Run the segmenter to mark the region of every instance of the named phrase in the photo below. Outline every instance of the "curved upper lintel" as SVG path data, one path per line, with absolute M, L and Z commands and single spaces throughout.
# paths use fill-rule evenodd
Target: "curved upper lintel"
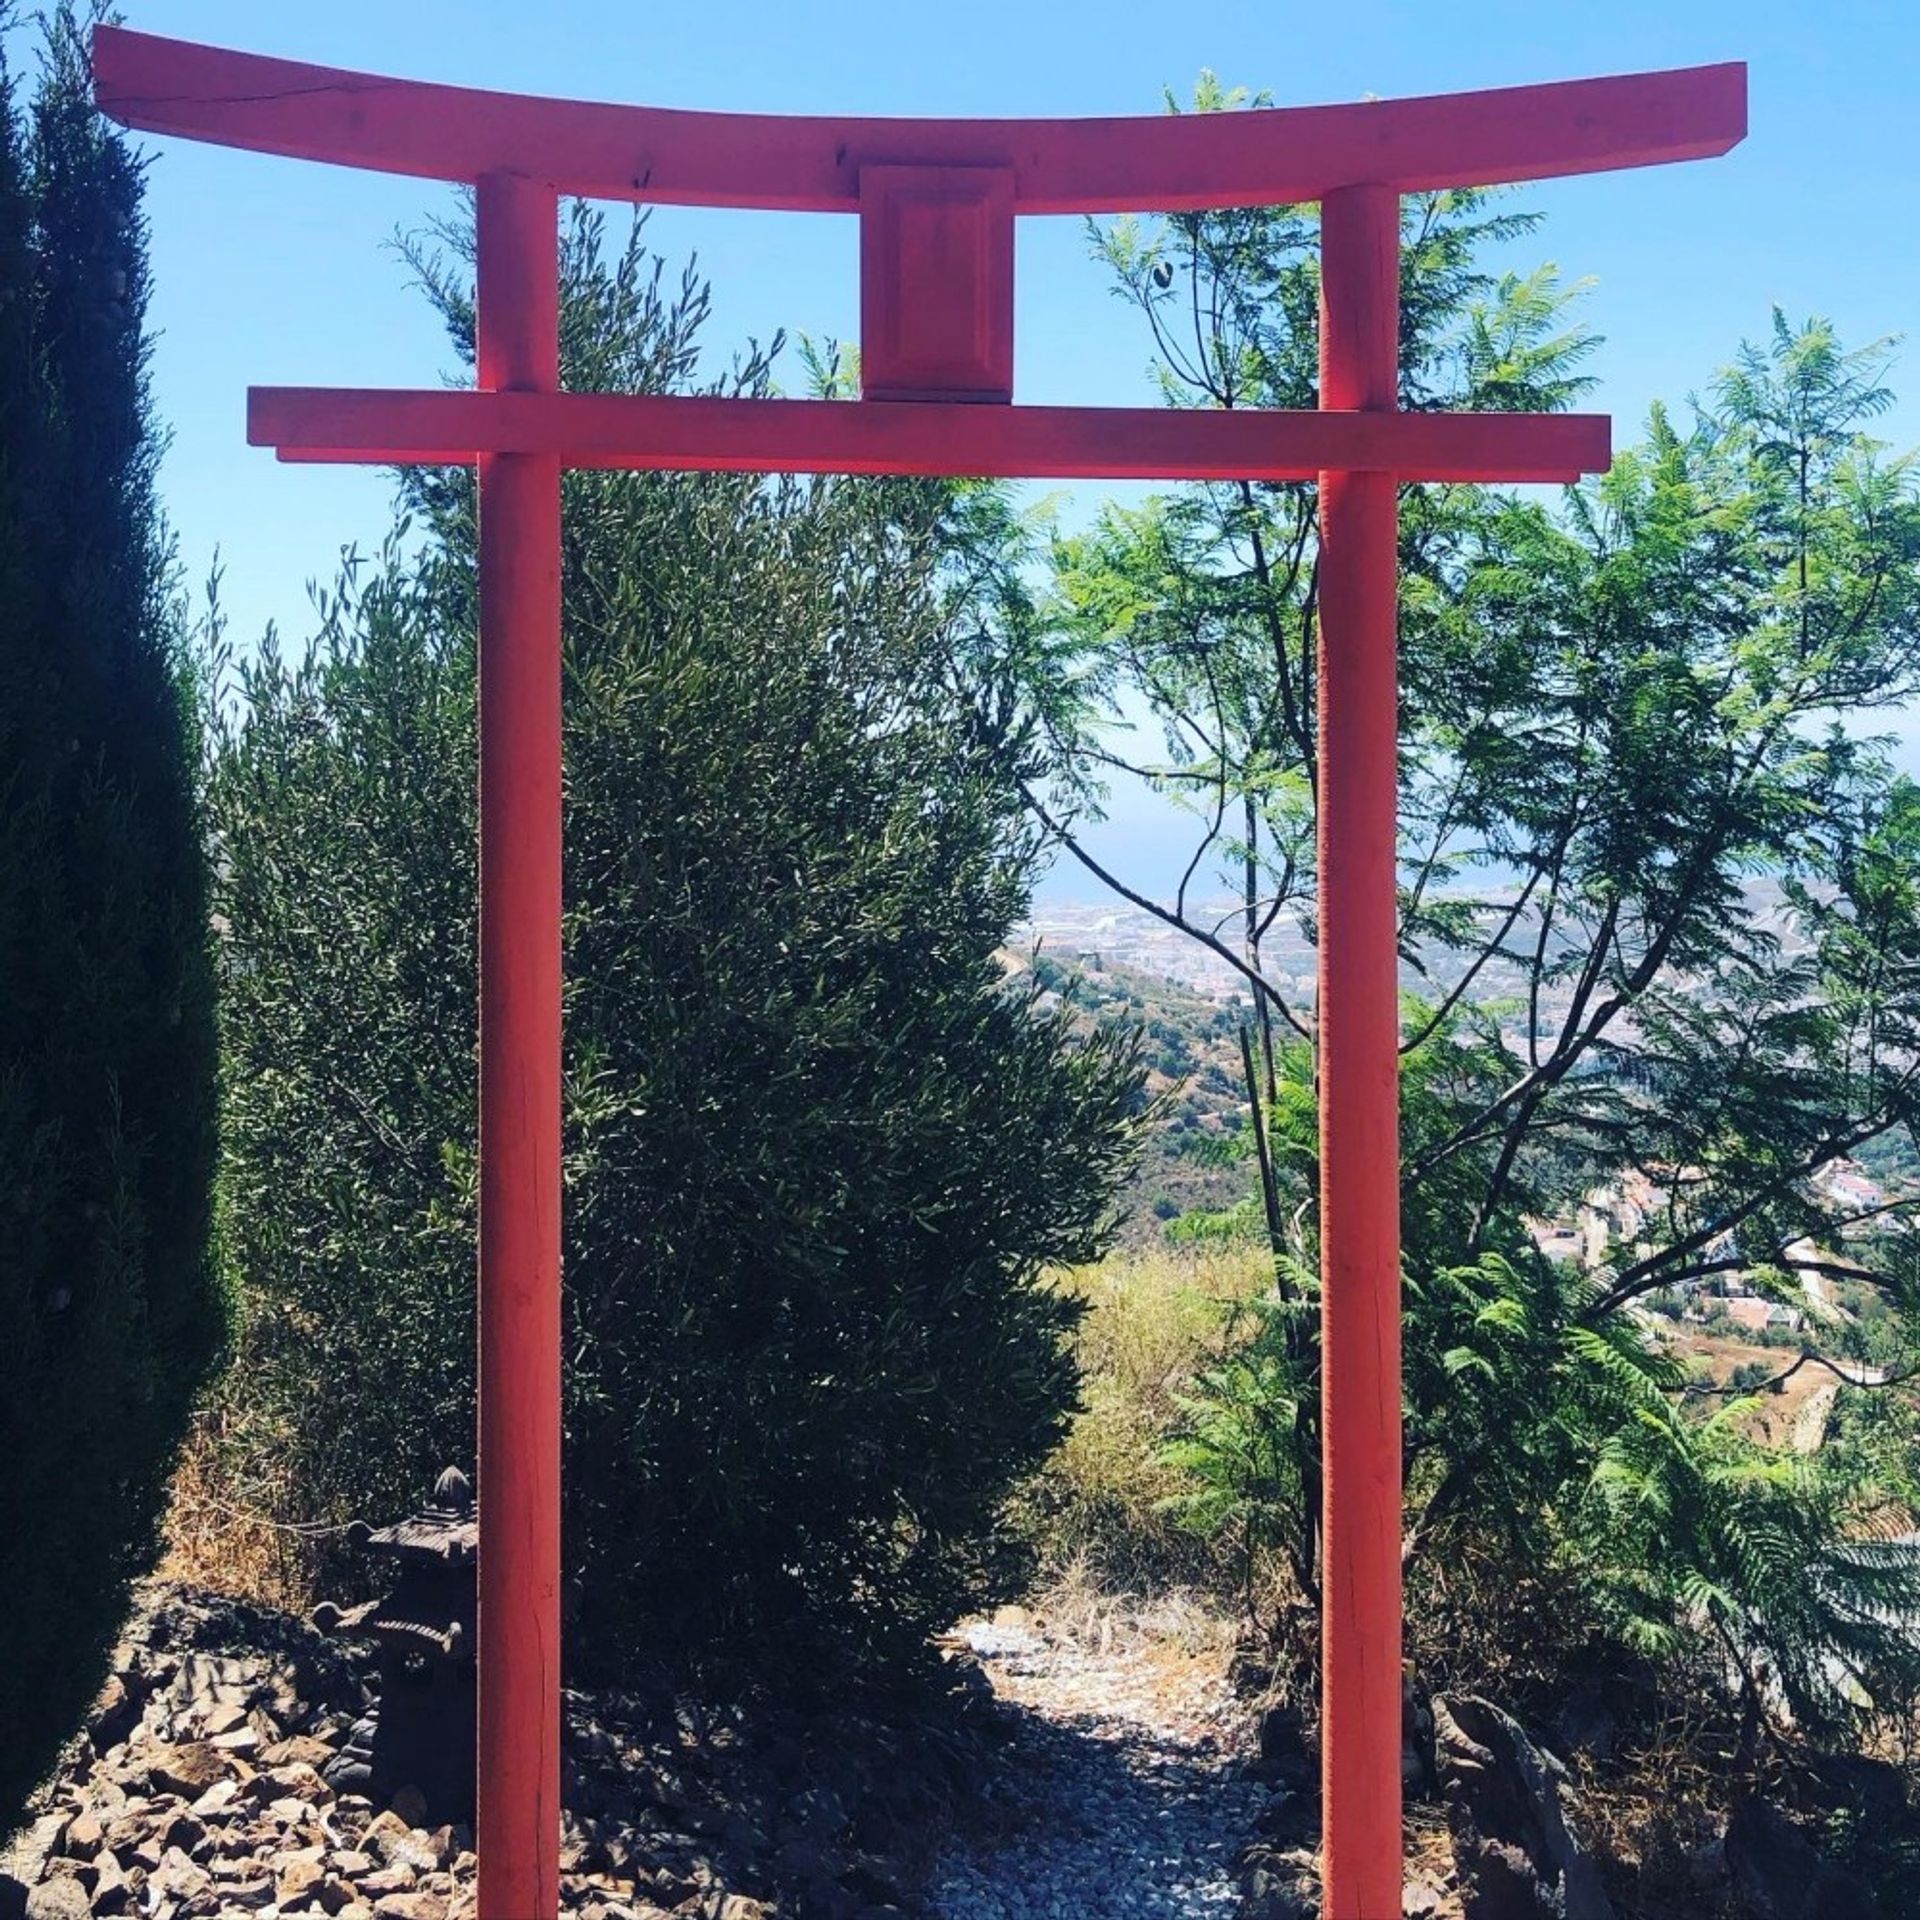
M 1709 157 L 1726 151 L 1746 134 L 1746 68 L 1740 63 L 1405 100 L 1202 115 L 1044 120 L 916 120 L 744 115 L 574 102 L 399 80 L 250 55 L 102 25 L 94 35 L 95 93 L 103 109 L 132 128 L 247 149 L 421 177 L 472 182 L 488 172 L 523 173 L 584 197 L 786 210 L 856 212 L 862 165 L 980 165 L 1012 168 L 1019 213 L 1159 211 L 1316 201 L 1338 187 L 1369 182 L 1409 191 L 1513 182 Z

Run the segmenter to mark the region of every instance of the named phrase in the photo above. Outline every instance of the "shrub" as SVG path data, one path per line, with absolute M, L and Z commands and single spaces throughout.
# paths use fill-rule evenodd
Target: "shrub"
M 214 1104 L 213 1035 L 202 852 L 152 476 L 157 447 L 146 396 L 144 235 L 138 165 L 93 112 L 75 22 L 63 13 L 51 24 L 43 82 L 24 112 L 0 69 L 0 828 L 0 1399 L 0 1591 L 6 1595 L 7 1657 L 0 1664 L 0 1830 L 6 1827 L 99 1686 L 131 1578 L 151 1562 L 166 1480 L 192 1398 L 217 1346 L 223 1321 L 207 1249 Z
M 568 1556 L 585 1577 L 574 1651 L 586 1672 L 620 1671 L 649 1653 L 726 1653 L 798 1679 L 818 1652 L 904 1648 L 1016 1578 L 1015 1544 L 996 1524 L 1004 1495 L 1056 1442 L 1073 1401 L 1072 1300 L 1037 1284 L 1042 1268 L 1095 1252 L 1132 1138 L 1138 1076 L 1125 1043 L 1084 1038 L 1008 984 L 997 954 L 1024 909 L 1032 857 L 1002 744 L 970 727 L 945 689 L 947 614 L 936 536 L 951 495 L 908 487 L 576 474 L 567 483 L 566 1247 Z M 230 1468 L 252 1483 L 285 1476 L 283 1519 L 324 1522 L 406 1508 L 442 1463 L 471 1454 L 474 1224 L 473 497 L 465 473 L 423 478 L 413 498 L 429 532 L 423 557 L 350 570 L 303 659 L 268 650 L 240 672 L 241 710 L 220 737 L 212 781 L 230 932 L 226 1006 L 226 1200 L 246 1315 Z M 570 385 L 684 385 L 705 296 L 689 282 L 669 298 L 637 243 L 605 265 L 597 222 L 577 214 L 566 237 L 564 335 Z M 466 286 L 438 257 L 420 263 L 464 351 L 471 342 Z

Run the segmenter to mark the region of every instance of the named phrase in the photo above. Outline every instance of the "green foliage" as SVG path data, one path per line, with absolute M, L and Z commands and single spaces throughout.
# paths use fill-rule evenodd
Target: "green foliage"
M 1108 1594 L 1150 1594 L 1176 1587 L 1214 1588 L 1231 1573 L 1238 1543 L 1193 1526 L 1185 1469 L 1162 1454 L 1160 1441 L 1192 1376 L 1222 1350 L 1223 1308 L 1260 1290 L 1263 1263 L 1257 1250 L 1242 1248 L 1181 1250 L 1152 1245 L 1117 1249 L 1096 1266 L 1062 1274 L 1055 1283 L 1086 1308 L 1073 1336 L 1084 1401 L 1062 1446 L 1020 1494 L 1014 1514 L 1036 1543 L 1042 1580 L 1068 1586 L 1090 1583 Z
M 1785 1705 L 1799 1726 L 1816 1736 L 1852 1735 L 1864 1708 L 1899 1708 L 1920 1692 L 1920 1650 L 1911 1625 L 1920 1547 L 1897 1536 L 1899 1521 L 1884 1489 L 1844 1458 L 1771 1451 L 1748 1438 L 1741 1424 L 1753 1403 L 1726 1400 L 1701 1419 L 1666 1398 L 1648 1394 L 1605 1436 L 1583 1506 L 1570 1518 L 1569 1550 L 1578 1553 L 1604 1618 L 1631 1644 L 1658 1655 L 1703 1626 L 1722 1643 L 1746 1708 L 1749 1753 L 1768 1709 Z
M 1033 850 L 1000 741 L 945 690 L 954 573 L 942 562 L 943 489 L 574 473 L 566 494 L 566 1063 L 567 1557 L 584 1578 L 575 1671 L 608 1674 L 669 1654 L 758 1663 L 763 1677 L 806 1680 L 818 1650 L 898 1650 L 1008 1586 L 1018 1567 L 997 1510 L 1058 1439 L 1074 1401 L 1073 1300 L 1039 1285 L 1041 1269 L 1096 1252 L 1133 1138 L 1138 1076 L 1130 1043 L 1085 1036 L 1006 977 L 998 952 L 1024 908 Z M 471 1454 L 474 1231 L 473 494 L 465 472 L 413 483 L 416 521 L 370 566 L 350 565 L 310 647 L 242 663 L 211 776 L 227 922 L 225 1193 L 247 1324 L 233 1394 L 237 1480 L 286 1469 L 279 1518 L 323 1523 L 410 1506 L 442 1463 Z M 598 219 L 576 212 L 564 242 L 564 355 L 569 386 L 653 391 L 689 385 L 706 295 L 692 280 L 668 290 L 636 238 L 608 262 Z M 459 250 L 415 257 L 463 353 L 471 352 L 471 310 Z M 761 391 L 767 362 L 751 357 L 726 384 Z
M 1181 1398 L 1176 1434 L 1163 1448 L 1162 1459 L 1185 1474 L 1188 1483 L 1168 1503 L 1184 1524 L 1206 1537 L 1226 1537 L 1239 1549 L 1249 1607 L 1258 1612 L 1257 1586 L 1266 1555 L 1278 1549 L 1289 1556 L 1295 1598 L 1318 1604 L 1318 1577 L 1305 1549 L 1316 1533 L 1319 1492 L 1310 1472 L 1318 1413 L 1317 1381 L 1302 1367 L 1319 1301 L 1318 1274 L 1296 1266 L 1287 1286 L 1235 1305 L 1230 1311 L 1225 1350 L 1216 1361 L 1197 1370 L 1190 1391 Z
M 1739 1416 L 1703 1413 L 1640 1302 L 1679 1299 L 1732 1275 L 1783 1299 L 1814 1278 L 1872 1293 L 1875 1360 L 1899 1380 L 1920 1350 L 1920 1246 L 1911 1184 L 1883 1211 L 1859 1209 L 1823 1176 L 1852 1154 L 1914 1137 L 1920 1106 L 1920 795 L 1866 728 L 1920 691 L 1920 484 L 1867 430 L 1887 405 L 1885 344 L 1849 352 L 1826 322 L 1774 320 L 1683 421 L 1656 408 L 1642 443 L 1556 502 L 1467 486 L 1401 490 L 1401 936 L 1408 1501 L 1411 1563 L 1483 1542 L 1585 1575 L 1590 1617 L 1764 1656 L 1797 1709 L 1823 1718 L 1900 1708 L 1902 1675 L 1882 1644 L 1862 1652 L 1859 1595 L 1920 1615 L 1920 1566 L 1864 1534 L 1883 1487 L 1860 1459 L 1776 1460 L 1738 1437 Z M 1102 513 L 1088 531 L 1052 541 L 1052 594 L 982 630 L 966 663 L 997 709 L 1016 705 L 1049 764 L 1028 789 L 1037 818 L 1071 847 L 1119 768 L 1155 784 L 1193 817 L 1193 861 L 1174 900 L 1154 902 L 1120 870 L 1112 885 L 1238 970 L 1256 1004 L 1245 1069 L 1262 1200 L 1182 1231 L 1264 1231 L 1275 1263 L 1272 1301 L 1243 1321 L 1244 1344 L 1202 1382 L 1178 1441 L 1202 1523 L 1237 1528 L 1290 1573 L 1283 1598 L 1317 1592 L 1318 1349 L 1309 1278 L 1317 1264 L 1314 1017 L 1281 967 L 1282 941 L 1317 938 L 1316 498 L 1308 485 L 1194 486 Z M 1139 315 L 1168 404 L 1218 408 L 1315 404 L 1319 223 L 1298 207 L 1197 214 L 1090 229 L 1118 296 Z M 1535 225 L 1497 194 L 1411 195 L 1403 208 L 1402 404 L 1416 408 L 1558 409 L 1579 396 L 1594 343 L 1556 271 L 1496 273 L 1485 262 Z M 1538 1251 L 1533 1230 L 1632 1180 L 1653 1198 L 1592 1271 L 1573 1274 Z M 1686 1530 L 1626 1524 L 1611 1492 L 1629 1460 L 1649 1485 L 1695 1487 Z M 1774 1527 L 1819 1575 L 1786 1604 L 1739 1532 Z M 1257 106 L 1206 78 L 1196 111 Z M 1577 1516 L 1604 1510 L 1623 1522 L 1609 1552 Z M 1835 1662 L 1857 1678 L 1845 1700 L 1810 1677 Z M 1619 1555 L 1648 1555 L 1634 1616 Z M 1821 1351 L 1861 1344 L 1842 1324 L 1805 1335 Z
M 146 393 L 144 232 L 138 164 L 92 109 L 79 25 L 65 10 L 48 23 L 42 79 L 25 105 L 0 70 L 0 981 L 0 1540 L 0 1588 L 7 1596 L 8 1657 L 0 1666 L 0 1830 L 7 1826 L 98 1688 L 133 1577 L 151 1565 L 167 1476 L 195 1393 L 220 1342 L 224 1318 L 208 1252 L 214 1102 L 213 1025 L 203 862 L 164 543 L 151 492 L 158 445 Z

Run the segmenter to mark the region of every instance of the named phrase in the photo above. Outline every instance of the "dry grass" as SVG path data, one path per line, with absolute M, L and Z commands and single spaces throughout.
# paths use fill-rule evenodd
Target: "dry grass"
M 282 1524 L 271 1516 L 281 1490 L 238 1483 L 233 1466 L 235 1455 L 226 1412 L 216 1405 L 197 1414 L 172 1482 L 159 1575 L 272 1607 L 304 1612 L 314 1602 L 312 1536 L 307 1530 Z
M 1446 1812 L 1437 1802 L 1415 1800 L 1406 1805 L 1404 1827 L 1405 1877 L 1409 1886 L 1423 1881 L 1437 1890 L 1445 1890 L 1454 1870 L 1454 1853 Z M 1443 1891 L 1435 1920 L 1459 1920 L 1462 1910 L 1457 1892 Z
M 1116 1254 L 1103 1263 L 1063 1274 L 1057 1284 L 1083 1301 L 1087 1309 L 1075 1342 L 1084 1377 L 1083 1406 L 1060 1449 L 1020 1504 L 1020 1517 L 1037 1539 L 1044 1582 L 1140 1594 L 1216 1585 L 1221 1571 L 1213 1550 L 1184 1530 L 1165 1508 L 1183 1483 L 1160 1458 L 1161 1447 L 1195 1371 L 1221 1344 L 1226 1308 L 1253 1295 L 1270 1278 L 1266 1260 L 1254 1249 L 1161 1249 Z
M 1190 1659 L 1225 1661 L 1237 1642 L 1238 1630 L 1210 1595 L 1180 1587 L 1152 1594 L 1115 1594 L 1095 1579 L 1084 1560 L 1060 1570 L 1048 1584 L 1034 1593 L 1023 1610 L 1038 1630 L 1098 1655 L 1156 1647 Z
M 1725 1388 L 1738 1366 L 1761 1366 L 1769 1375 L 1787 1372 L 1796 1358 L 1795 1352 L 1744 1341 L 1737 1335 L 1688 1327 L 1674 1343 L 1683 1355 L 1701 1363 L 1714 1386 Z M 1805 1367 L 1778 1392 L 1762 1395 L 1747 1427 L 1753 1438 L 1774 1447 L 1794 1444 L 1797 1424 L 1812 1400 L 1830 1395 L 1837 1382 L 1825 1368 Z

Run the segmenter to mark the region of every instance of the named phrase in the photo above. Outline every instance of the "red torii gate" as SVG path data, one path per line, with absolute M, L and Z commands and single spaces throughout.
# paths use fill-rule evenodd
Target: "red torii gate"
M 1403 413 L 1397 409 L 1400 197 L 1412 193 L 1713 157 L 1745 136 L 1745 69 L 1740 64 L 1392 102 L 1189 117 L 1016 121 L 777 118 L 573 103 L 421 84 L 245 55 L 102 26 L 93 39 L 98 102 L 129 127 L 281 155 L 471 184 L 478 194 L 478 387 L 471 391 L 252 389 L 248 438 L 291 461 L 478 463 L 480 488 L 480 906 L 481 1006 L 479 1817 L 481 1920 L 546 1920 L 556 1913 L 559 1812 L 561 815 L 560 474 L 562 467 L 1320 481 L 1319 736 L 1321 1202 L 1324 1338 L 1324 1866 L 1327 1920 L 1389 1920 L 1401 1911 L 1401 1492 L 1396 895 L 1396 486 L 1403 481 L 1569 481 L 1609 463 L 1605 417 Z M 1019 214 L 1171 211 L 1312 201 L 1324 209 L 1318 412 L 1012 408 L 1014 218 Z M 558 195 L 859 215 L 863 397 L 860 403 L 562 393 L 558 387 Z

